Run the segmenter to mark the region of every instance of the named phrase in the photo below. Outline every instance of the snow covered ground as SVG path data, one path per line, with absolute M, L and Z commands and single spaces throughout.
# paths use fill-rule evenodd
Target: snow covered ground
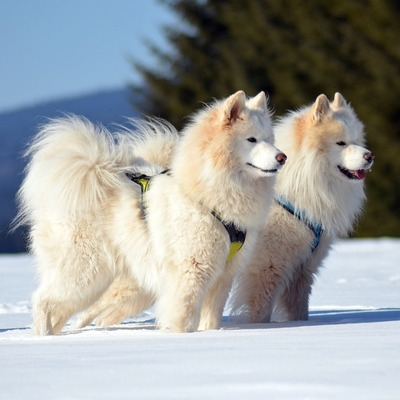
M 69 325 L 61 335 L 52 337 L 34 337 L 31 330 L 30 297 L 35 285 L 31 256 L 26 255 L 0 256 L 0 400 L 28 400 L 150 399 L 264 399 L 316 399 L 370 400 L 400 399 L 400 239 L 342 240 L 337 244 L 327 260 L 313 291 L 311 318 L 305 322 L 240 325 L 225 316 L 222 328 L 216 331 L 200 332 L 188 334 L 168 334 L 155 330 L 151 312 L 110 329 L 97 329 L 93 326 L 76 332 Z

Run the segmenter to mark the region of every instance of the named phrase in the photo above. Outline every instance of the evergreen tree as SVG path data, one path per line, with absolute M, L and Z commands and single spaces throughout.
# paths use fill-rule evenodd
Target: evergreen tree
M 159 115 L 179 127 L 185 123 L 185 118 L 205 102 L 226 96 L 240 89 L 252 96 L 264 89 L 270 96 L 270 103 L 278 115 L 312 102 L 321 92 L 331 97 L 339 90 L 353 106 L 366 127 L 369 146 L 377 155 L 373 172 L 367 178 L 368 203 L 358 231 L 359 236 L 400 235 L 400 131 L 400 103 L 397 99 L 400 93 L 400 4 L 395 0 L 278 0 L 162 0 L 185 24 L 184 28 L 167 27 L 165 33 L 174 51 L 168 54 L 153 46 L 152 50 L 162 67 L 155 69 L 145 68 L 137 62 L 134 66 L 144 78 L 143 85 L 132 89 L 141 95 L 138 105 L 144 113 Z

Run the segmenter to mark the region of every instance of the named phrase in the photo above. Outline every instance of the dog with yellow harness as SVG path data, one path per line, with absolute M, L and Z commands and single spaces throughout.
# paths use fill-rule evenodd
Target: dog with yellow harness
M 39 286 L 33 297 L 34 330 L 37 335 L 58 334 L 73 314 L 89 309 L 106 292 L 122 282 L 128 282 L 134 311 L 139 312 L 155 302 L 157 326 L 162 329 L 181 332 L 217 328 L 232 281 L 241 268 L 245 266 L 254 246 L 260 225 L 265 219 L 273 201 L 275 177 L 287 157 L 274 147 L 270 113 L 264 93 L 249 99 L 240 91 L 225 99 L 214 102 L 195 114 L 180 136 L 172 126 L 159 120 L 140 121 L 133 131 L 128 131 L 116 138 L 107 131 L 75 116 L 53 120 L 43 127 L 28 151 L 30 161 L 19 194 L 20 205 L 19 222 L 30 225 L 30 247 L 38 262 Z M 157 144 L 171 149 L 169 171 L 161 165 L 149 164 L 140 157 L 140 149 Z M 154 154 L 158 151 L 146 149 Z

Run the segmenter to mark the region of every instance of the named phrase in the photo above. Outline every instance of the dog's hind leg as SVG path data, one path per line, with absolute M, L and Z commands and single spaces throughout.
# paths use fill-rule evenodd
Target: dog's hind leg
M 33 309 L 34 331 L 36 335 L 48 335 L 59 334 L 66 323 L 74 314 L 89 306 L 98 299 L 107 287 L 103 287 L 104 280 L 101 285 L 93 281 L 95 287 L 88 291 L 79 293 L 80 287 L 74 287 L 69 290 L 62 288 L 62 293 L 55 293 L 45 285 L 41 286 L 34 294 L 33 299 Z
M 70 318 L 75 312 L 74 308 L 70 307 L 69 303 L 65 302 L 61 303 L 59 303 L 55 309 L 52 315 L 51 322 L 52 320 L 53 332 L 55 334 L 59 334 L 64 326 Z
M 153 295 L 143 290 L 133 277 L 118 277 L 111 285 L 99 300 L 83 314 L 76 325 L 78 329 L 86 326 L 96 319 L 97 326 L 104 327 L 118 324 L 128 317 L 134 316 L 150 307 L 154 304 L 155 299 Z
M 33 309 L 34 331 L 35 335 L 51 335 L 60 333 L 61 330 L 65 324 L 72 315 L 74 313 L 73 302 L 60 300 L 56 298 L 52 295 L 51 290 L 43 284 L 33 295 Z
M 106 252 L 102 252 L 98 249 L 86 246 L 80 241 L 79 245 L 75 244 L 71 251 L 67 251 L 60 257 L 53 253 L 53 258 L 49 257 L 45 260 L 42 256 L 42 264 L 39 264 L 42 281 L 38 289 L 33 295 L 33 308 L 34 330 L 36 334 L 41 335 L 58 334 L 71 316 L 85 309 L 94 303 L 107 289 L 113 278 L 112 268 L 109 267 L 112 262 Z
M 34 333 L 41 336 L 54 334 L 51 319 L 52 311 L 54 308 L 54 304 L 50 300 L 45 298 L 42 294 L 43 290 L 40 289 L 34 293 L 32 301 L 33 303 L 33 316 L 34 326 L 33 324 Z
M 128 317 L 132 317 L 144 311 L 150 307 L 154 304 L 155 300 L 154 296 L 144 291 L 137 291 L 134 293 L 127 293 L 127 297 L 126 297 L 120 302 L 114 303 L 109 307 L 105 308 L 96 320 L 96 324 L 101 327 L 105 327 L 118 324 Z

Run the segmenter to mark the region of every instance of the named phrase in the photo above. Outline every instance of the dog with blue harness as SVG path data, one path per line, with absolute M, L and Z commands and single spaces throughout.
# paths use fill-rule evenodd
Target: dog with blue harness
M 365 200 L 364 179 L 373 164 L 374 156 L 365 146 L 365 134 L 363 126 L 352 108 L 340 94 L 336 93 L 331 103 L 325 95 L 318 96 L 314 103 L 297 111 L 288 113 L 275 124 L 275 144 L 287 154 L 288 162 L 277 177 L 275 202 L 262 230 L 247 271 L 239 277 L 233 296 L 232 310 L 250 322 L 269 322 L 273 320 L 307 320 L 309 311 L 309 301 L 314 281 L 334 241 L 351 233 L 360 214 Z

